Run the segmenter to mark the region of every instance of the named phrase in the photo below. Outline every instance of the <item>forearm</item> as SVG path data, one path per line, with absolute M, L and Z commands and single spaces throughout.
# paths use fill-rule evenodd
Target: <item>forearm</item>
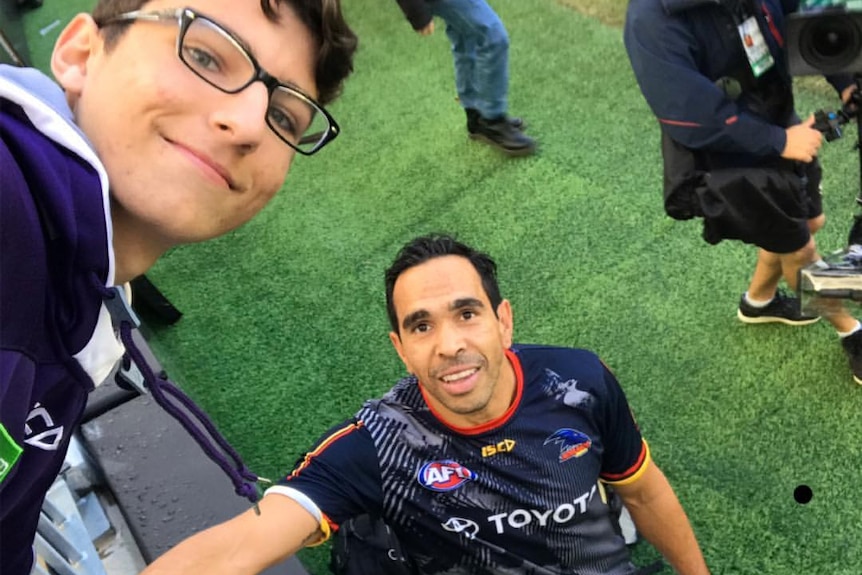
M 251 575 L 259 572 L 252 564 L 239 565 L 237 559 L 242 557 L 236 547 L 241 544 L 219 525 L 197 534 L 183 541 L 162 556 L 141 573 L 141 575 L 195 575 L 199 574 L 216 575 L 224 574 L 241 575 Z
M 639 531 L 666 559 L 679 575 L 708 575 L 709 572 L 693 531 L 683 509 L 666 478 L 655 465 L 651 464 L 652 469 L 647 472 L 651 475 L 649 487 L 624 496 L 622 488 L 617 488 Z
M 288 558 L 305 545 L 321 537 L 316 519 L 291 499 L 282 495 L 267 495 L 259 503 L 260 515 L 250 510 L 228 521 L 205 530 L 185 540 L 166 553 L 140 574 L 142 575 L 254 575 Z
M 628 508 L 639 531 L 667 560 L 679 575 L 705 575 L 709 572 L 692 529 L 682 508 L 671 492 L 668 500 L 656 506 L 663 510 L 661 515 L 649 506 L 640 509 Z

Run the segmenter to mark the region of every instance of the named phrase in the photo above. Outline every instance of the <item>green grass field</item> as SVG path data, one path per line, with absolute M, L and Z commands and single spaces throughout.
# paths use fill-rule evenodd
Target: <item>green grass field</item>
M 509 28 L 511 40 L 511 112 L 525 117 L 542 148 L 535 157 L 513 160 L 467 138 L 455 96 L 448 44 L 442 29 L 428 39 L 415 35 L 392 0 L 345 1 L 349 18 L 362 40 L 355 73 L 333 111 L 344 134 L 318 157 L 297 158 L 284 189 L 256 220 L 226 238 L 173 251 L 149 275 L 186 315 L 178 325 L 155 332 L 153 344 L 169 373 L 195 397 L 261 475 L 284 474 L 322 430 L 354 412 L 364 398 L 381 394 L 403 373 L 387 339 L 382 273 L 402 243 L 423 232 L 450 231 L 497 257 L 503 290 L 515 309 L 516 340 L 585 347 L 597 351 L 618 374 L 657 461 L 676 488 L 715 575 L 858 575 L 862 570 L 862 495 L 859 491 L 862 390 L 853 384 L 835 333 L 825 322 L 806 328 L 743 325 L 735 319 L 736 302 L 746 286 L 755 255 L 753 247 L 731 242 L 712 247 L 701 240 L 698 222 L 674 222 L 661 211 L 659 131 L 633 79 L 621 41 L 622 1 L 596 3 L 585 13 L 553 0 L 490 0 Z M 844 243 L 858 189 L 858 157 L 852 147 L 855 129 L 823 150 L 826 227 L 818 236 L 821 247 L 835 250 Z M 41 37 L 38 31 L 67 12 L 91 3 L 49 1 L 27 18 L 34 63 L 45 65 L 56 30 Z M 807 82 L 799 92 L 799 114 L 837 106 L 837 99 Z M 325 548 L 299 555 L 317 575 L 327 572 Z M 793 490 L 803 483 L 814 491 L 807 506 L 794 502 Z M 641 544 L 637 560 L 647 562 L 656 552 Z

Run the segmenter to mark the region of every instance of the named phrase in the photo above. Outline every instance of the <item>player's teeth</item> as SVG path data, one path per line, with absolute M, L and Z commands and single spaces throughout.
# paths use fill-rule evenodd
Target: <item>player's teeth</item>
M 475 368 L 473 369 L 464 370 L 464 371 L 449 375 L 443 377 L 442 379 L 447 382 L 449 382 L 460 379 L 472 375 L 476 370 Z

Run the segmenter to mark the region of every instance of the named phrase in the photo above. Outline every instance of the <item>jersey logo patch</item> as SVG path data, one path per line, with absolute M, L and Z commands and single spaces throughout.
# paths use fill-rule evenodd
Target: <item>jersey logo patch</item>
M 25 437 L 24 442 L 34 447 L 47 451 L 56 451 L 62 442 L 64 435 L 64 426 L 59 426 L 55 427 L 55 423 L 47 410 L 37 402 L 27 417 L 24 428 Z M 36 424 L 41 422 L 41 426 Z
M 442 524 L 443 528 L 447 531 L 464 535 L 466 538 L 471 539 L 475 538 L 479 532 L 479 525 L 475 522 L 469 519 L 454 517 L 450 517 L 446 522 Z
M 481 453 L 483 458 L 490 457 L 499 453 L 504 453 L 513 451 L 516 443 L 515 440 L 509 439 L 505 439 L 495 444 L 482 446 Z
M 558 444 L 560 447 L 559 462 L 563 462 L 571 459 L 580 457 L 586 453 L 591 446 L 591 439 L 585 434 L 577 430 L 566 428 L 558 430 L 544 441 L 544 445 L 553 444 Z
M 433 491 L 444 492 L 452 490 L 457 488 L 465 482 L 476 479 L 476 474 L 457 462 L 452 460 L 442 460 L 425 463 L 418 472 L 417 479 L 422 486 Z

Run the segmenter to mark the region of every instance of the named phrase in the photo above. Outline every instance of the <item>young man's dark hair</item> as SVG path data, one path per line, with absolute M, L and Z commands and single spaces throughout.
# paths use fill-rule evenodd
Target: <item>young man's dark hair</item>
M 385 272 L 386 304 L 388 317 L 393 331 L 400 333 L 396 311 L 393 302 L 393 293 L 395 284 L 399 276 L 407 270 L 434 258 L 451 255 L 460 256 L 468 259 L 481 278 L 484 290 L 490 301 L 495 313 L 502 300 L 496 276 L 496 264 L 490 256 L 474 249 L 458 241 L 451 236 L 443 234 L 433 234 L 415 238 L 401 249 L 392 264 Z
M 352 71 L 352 56 L 357 46 L 357 38 L 344 19 L 340 5 L 340 0 L 260 0 L 261 9 L 268 19 L 274 21 L 278 19 L 277 7 L 282 4 L 288 5 L 313 34 L 319 45 L 319 50 L 315 73 L 315 77 L 319 93 L 318 100 L 321 104 L 331 103 L 341 93 L 343 82 Z M 99 0 L 92 12 L 93 19 L 101 25 L 121 14 L 144 8 L 151 0 Z M 106 48 L 110 49 L 128 25 L 128 21 L 124 25 L 104 27 Z

